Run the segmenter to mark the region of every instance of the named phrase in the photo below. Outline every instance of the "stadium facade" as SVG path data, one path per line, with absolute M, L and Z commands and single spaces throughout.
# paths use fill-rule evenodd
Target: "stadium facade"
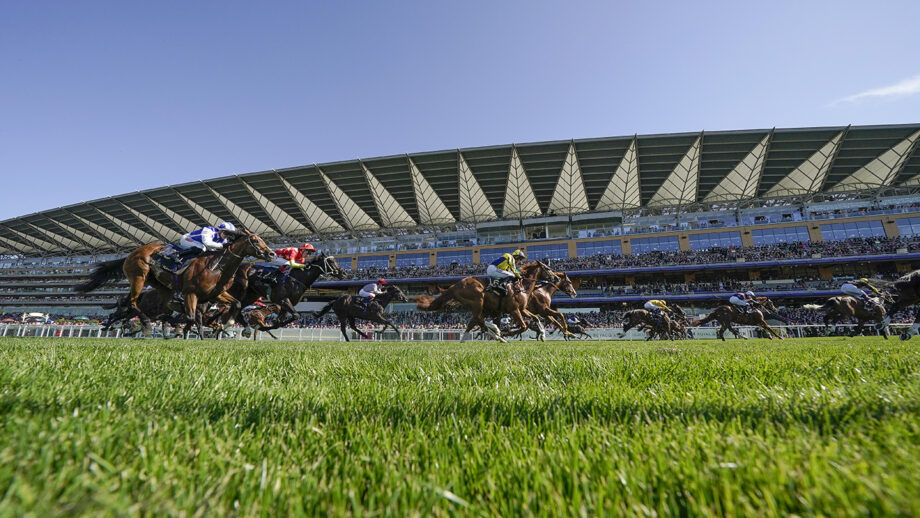
M 55 299 L 34 291 L 42 277 L 55 274 L 62 292 L 85 275 L 88 264 L 105 256 L 121 254 L 142 243 L 176 241 L 184 232 L 225 219 L 243 225 L 278 245 L 309 241 L 335 252 L 346 268 L 357 269 L 482 263 L 512 247 L 525 246 L 532 257 L 573 258 L 601 253 L 630 255 L 659 250 L 697 250 L 712 246 L 749 247 L 790 240 L 825 241 L 839 237 L 912 236 L 912 213 L 920 212 L 920 124 L 747 130 L 616 137 L 495 146 L 363 159 L 244 174 L 124 194 L 48 210 L 0 222 L 0 308 L 28 307 Z M 906 255 L 897 268 L 911 267 Z

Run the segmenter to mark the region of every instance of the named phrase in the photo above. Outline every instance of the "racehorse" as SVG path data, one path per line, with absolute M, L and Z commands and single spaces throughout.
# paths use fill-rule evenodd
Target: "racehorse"
M 199 335 L 203 340 L 201 321 L 195 321 L 198 303 L 217 301 L 232 305 L 231 315 L 236 315 L 240 309 L 239 301 L 227 292 L 244 257 L 253 256 L 268 261 L 274 259 L 274 253 L 260 237 L 245 229 L 230 234 L 230 241 L 220 250 L 204 253 L 192 260 L 180 276 L 154 265 L 151 260 L 153 255 L 166 245 L 157 243 L 144 245 L 134 250 L 124 258 L 100 263 L 93 271 L 88 281 L 76 287 L 76 291 L 86 293 L 123 274 L 127 277 L 130 285 L 129 305 L 141 319 L 145 330 L 145 334 L 149 334 L 150 318 L 138 308 L 137 303 L 144 286 L 149 285 L 161 291 L 161 295 L 168 297 L 173 292 L 183 295 L 186 320 L 197 323 Z
M 887 291 L 892 299 L 884 305 L 885 312 L 884 325 L 886 327 L 890 324 L 892 316 L 897 312 L 904 310 L 920 301 L 920 270 L 914 270 L 893 281 L 889 281 L 877 279 L 871 279 L 868 283 L 880 291 Z M 920 332 L 920 324 L 915 317 L 908 331 L 900 335 L 901 340 L 907 340 Z
M 695 327 L 716 320 L 721 324 L 721 328 L 717 331 L 717 335 L 721 340 L 725 340 L 724 334 L 725 330 L 731 331 L 736 337 L 744 339 L 730 324 L 734 323 L 744 325 L 759 326 L 767 332 L 767 337 L 771 339 L 773 335 L 782 340 L 778 332 L 769 326 L 764 318 L 764 314 L 770 314 L 776 311 L 774 304 L 766 297 L 757 297 L 754 302 L 756 306 L 762 307 L 765 311 L 753 307 L 745 314 L 729 305 L 718 306 L 707 316 L 695 321 L 691 325 Z
M 243 321 L 247 327 L 253 329 L 252 338 L 256 341 L 259 331 L 265 331 L 268 335 L 275 339 L 279 339 L 270 331 L 287 324 L 281 321 L 281 315 L 284 310 L 280 304 L 274 303 L 270 303 L 262 307 L 257 307 L 247 312 L 243 317 Z M 271 324 L 267 323 L 271 314 L 277 314 L 275 321 Z
M 400 331 L 385 315 L 385 308 L 392 301 L 406 302 L 408 300 L 404 293 L 394 284 L 388 284 L 382 294 L 378 295 L 363 309 L 352 303 L 356 296 L 345 294 L 325 305 L 321 310 L 314 312 L 313 316 L 317 318 L 321 317 L 329 311 L 333 309 L 340 324 L 341 331 L 346 341 L 350 341 L 346 331 L 346 323 L 366 340 L 371 337 L 357 328 L 355 324 L 356 319 L 365 320 L 377 323 L 384 324 L 383 328 L 374 332 L 381 335 L 389 326 L 401 337 Z
M 624 325 L 621 337 L 625 336 L 626 332 L 634 327 L 638 329 L 647 329 L 650 331 L 646 341 L 651 340 L 657 336 L 663 339 L 672 340 L 672 319 L 666 314 L 662 312 L 661 316 L 657 318 L 652 315 L 650 311 L 643 309 L 635 309 L 626 312 L 624 315 Z
M 293 269 L 282 283 L 275 283 L 268 286 L 256 279 L 259 272 L 257 268 L 250 268 L 246 270 L 247 275 L 244 283 L 238 276 L 230 290 L 231 295 L 239 299 L 242 307 L 247 307 L 260 298 L 266 298 L 269 302 L 281 305 L 281 311 L 278 316 L 281 327 L 296 319 L 298 313 L 294 306 L 301 301 L 305 292 L 321 276 L 343 279 L 348 275 L 336 261 L 334 257 L 323 252 L 316 257 L 301 269 Z M 244 336 L 248 336 L 249 325 L 243 331 Z M 240 289 L 240 284 L 245 284 L 244 289 Z M 290 314 L 290 320 L 283 320 Z
M 567 342 L 570 338 L 574 338 L 580 335 L 591 340 L 591 334 L 587 333 L 587 329 L 590 328 L 590 324 L 583 319 L 578 319 L 578 323 L 572 323 L 566 322 L 567 330 L 571 333 L 568 335 L 562 335 Z M 552 332 L 559 331 L 561 332 L 561 328 L 556 327 Z
M 570 296 L 570 298 L 575 298 L 577 295 L 574 285 L 565 272 L 554 272 L 561 280 L 557 283 L 550 282 L 548 281 L 536 287 L 528 298 L 527 310 L 531 313 L 545 317 L 557 327 L 562 332 L 566 339 L 573 335 L 568 329 L 568 325 L 565 319 L 561 313 L 551 307 L 553 294 L 558 291 L 562 291 Z M 544 335 L 541 339 L 545 338 L 545 333 Z
M 471 330 L 477 326 L 488 331 L 492 337 L 501 342 L 507 342 L 502 336 L 501 330 L 494 323 L 485 321 L 484 316 L 494 317 L 509 314 L 518 326 L 510 333 L 517 334 L 528 328 L 525 318 L 539 319 L 527 310 L 529 296 L 535 287 L 535 282 L 526 292 L 519 281 L 509 285 L 509 290 L 514 293 L 501 297 L 488 290 L 485 284 L 474 276 L 463 278 L 436 297 L 421 295 L 417 300 L 417 308 L 424 311 L 440 311 L 445 309 L 450 301 L 456 301 L 471 311 L 471 318 L 461 338 L 461 343 L 465 341 Z M 539 261 L 533 261 L 521 266 L 522 277 L 531 281 L 543 280 L 559 283 L 559 277 L 543 263 Z
M 861 302 L 850 295 L 830 297 L 823 305 L 813 304 L 807 304 L 803 306 L 805 309 L 824 312 L 825 314 L 823 321 L 824 325 L 829 327 L 842 318 L 856 318 L 857 326 L 851 336 L 862 334 L 865 321 L 875 321 L 886 340 L 889 335 L 888 326 L 884 325 L 886 314 L 884 306 L 880 304 L 874 305 L 872 310 L 867 310 Z M 882 292 L 887 301 L 891 302 L 891 297 L 887 297 L 887 293 Z

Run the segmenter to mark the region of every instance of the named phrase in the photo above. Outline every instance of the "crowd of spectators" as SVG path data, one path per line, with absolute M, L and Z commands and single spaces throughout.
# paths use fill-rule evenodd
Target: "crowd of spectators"
M 912 252 L 920 251 L 920 240 L 897 237 L 893 238 L 854 238 L 842 241 L 781 243 L 752 247 L 722 248 L 717 247 L 704 250 L 676 251 L 672 252 L 656 251 L 632 255 L 602 254 L 574 258 L 548 259 L 549 264 L 556 270 L 574 272 L 623 268 L 639 268 L 659 266 L 716 264 L 739 262 L 776 261 L 822 257 L 842 257 L 891 254 L 903 249 Z M 486 265 L 460 264 L 455 263 L 444 266 L 415 266 L 388 268 L 369 268 L 349 272 L 349 279 L 356 280 L 384 277 L 391 279 L 430 277 L 446 277 L 484 274 Z M 529 259 L 545 259 L 532 255 Z

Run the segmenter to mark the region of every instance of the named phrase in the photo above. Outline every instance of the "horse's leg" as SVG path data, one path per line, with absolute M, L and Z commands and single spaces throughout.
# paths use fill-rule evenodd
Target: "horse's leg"
M 918 322 L 916 316 L 913 322 L 910 327 L 908 331 L 900 335 L 901 340 L 909 340 L 920 331 L 920 322 Z
M 349 323 L 349 326 L 365 339 L 371 338 L 371 335 L 367 334 L 360 330 L 356 326 L 356 319 L 352 316 L 348 316 L 347 319 Z
M 340 323 L 340 328 L 343 336 L 348 343 L 350 340 L 347 334 L 347 321 L 345 317 L 336 310 L 336 315 Z

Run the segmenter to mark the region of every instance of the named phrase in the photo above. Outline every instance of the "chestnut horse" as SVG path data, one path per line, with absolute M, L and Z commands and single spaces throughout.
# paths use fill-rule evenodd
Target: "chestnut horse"
M 867 310 L 862 302 L 851 296 L 844 295 L 829 298 L 823 305 L 813 304 L 807 304 L 802 307 L 806 309 L 825 313 L 823 321 L 826 326 L 830 326 L 842 318 L 847 318 L 851 317 L 857 319 L 857 325 L 852 336 L 860 335 L 863 331 L 864 323 L 868 321 L 874 321 L 881 330 L 886 340 L 889 335 L 888 326 L 884 325 L 887 310 L 880 304 L 875 304 L 872 311 Z
M 465 341 L 467 336 L 474 327 L 478 326 L 488 331 L 493 338 L 502 342 L 507 342 L 501 335 L 501 330 L 493 323 L 486 321 L 483 317 L 498 317 L 508 313 L 518 326 L 512 333 L 519 333 L 527 329 L 525 318 L 539 319 L 527 310 L 529 297 L 535 286 L 535 282 L 526 292 L 518 281 L 514 283 L 514 287 L 508 286 L 515 292 L 502 298 L 486 289 L 486 284 L 471 275 L 452 285 L 436 297 L 422 295 L 417 298 L 417 308 L 424 311 L 440 311 L 445 309 L 451 301 L 455 301 L 469 309 L 472 313 L 469 323 L 461 338 L 461 342 Z M 539 261 L 533 261 L 522 266 L 521 271 L 524 278 L 532 281 L 543 280 L 559 283 L 559 277 L 543 263 Z
M 137 303 L 144 286 L 149 285 L 159 290 L 167 299 L 174 291 L 184 298 L 186 320 L 197 323 L 199 336 L 203 339 L 200 319 L 196 322 L 196 311 L 199 303 L 212 302 L 223 302 L 231 305 L 231 316 L 239 312 L 239 301 L 227 292 L 244 257 L 253 256 L 268 261 L 274 259 L 274 253 L 259 236 L 244 229 L 230 235 L 230 240 L 223 249 L 205 253 L 193 259 L 180 276 L 152 264 L 151 257 L 166 245 L 157 243 L 144 245 L 134 250 L 124 258 L 101 263 L 92 273 L 89 280 L 74 289 L 79 292 L 85 293 L 93 290 L 110 280 L 117 278 L 121 271 L 128 278 L 130 289 L 128 303 L 133 311 L 140 317 L 147 335 L 150 325 L 150 318 L 140 310 Z
M 528 300 L 527 310 L 532 313 L 546 318 L 556 326 L 563 334 L 566 339 L 576 336 L 568 330 L 568 326 L 563 314 L 552 308 L 552 296 L 556 291 L 561 291 L 567 294 L 572 298 L 576 297 L 577 293 L 573 284 L 565 272 L 554 272 L 561 280 L 557 283 L 547 282 L 534 288 Z M 543 331 L 538 331 L 538 336 L 541 340 L 545 339 L 545 330 Z M 513 336 L 512 332 L 505 336 Z
M 769 326 L 763 315 L 775 312 L 776 308 L 770 300 L 765 297 L 757 297 L 748 313 L 743 313 L 729 305 L 719 306 L 707 316 L 695 321 L 691 325 L 695 327 L 715 320 L 721 324 L 721 328 L 717 332 L 718 339 L 725 340 L 724 333 L 727 330 L 731 331 L 736 337 L 744 339 L 730 324 L 734 323 L 744 325 L 758 326 L 768 332 L 767 337 L 771 339 L 773 335 L 782 340 L 778 332 Z M 758 306 L 764 310 L 758 309 Z
M 652 340 L 657 336 L 663 339 L 672 340 L 672 333 L 677 330 L 673 327 L 673 322 L 670 316 L 664 312 L 662 312 L 660 319 L 656 319 L 647 309 L 635 309 L 626 312 L 624 315 L 624 325 L 621 336 L 625 336 L 626 332 L 635 327 L 637 330 L 648 329 L 649 333 L 646 341 Z

